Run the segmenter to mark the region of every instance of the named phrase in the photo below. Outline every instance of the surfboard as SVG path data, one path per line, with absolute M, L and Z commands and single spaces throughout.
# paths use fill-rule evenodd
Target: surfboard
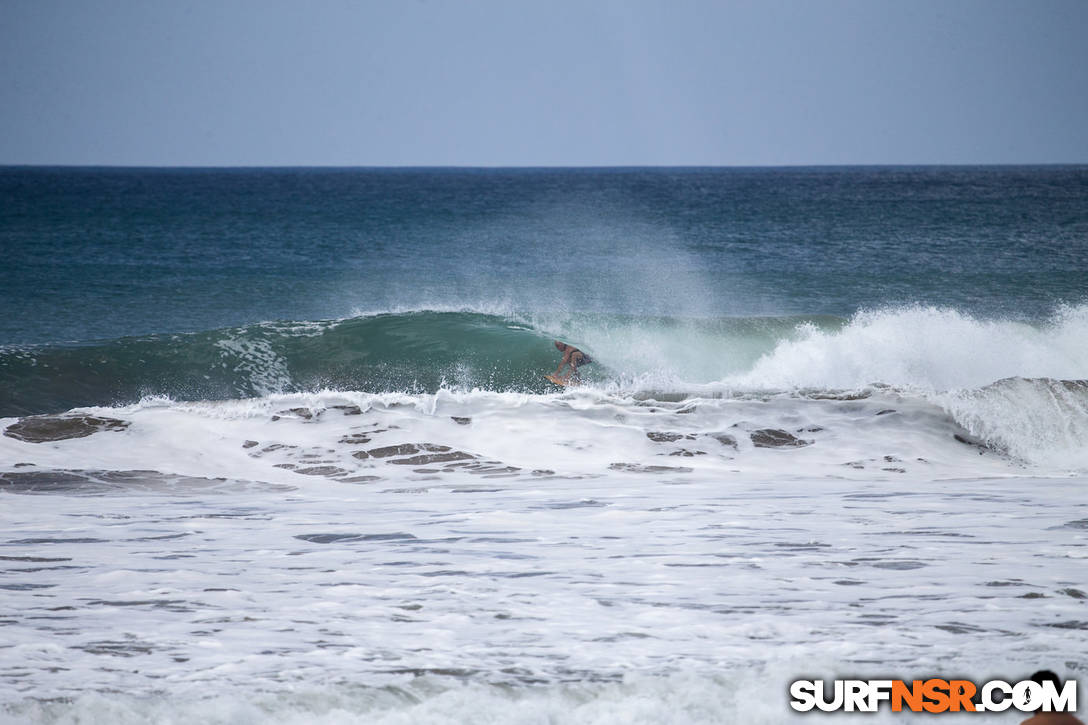
M 550 374 L 545 374 L 544 377 L 551 382 L 561 387 L 567 387 L 568 384 L 554 375 Z

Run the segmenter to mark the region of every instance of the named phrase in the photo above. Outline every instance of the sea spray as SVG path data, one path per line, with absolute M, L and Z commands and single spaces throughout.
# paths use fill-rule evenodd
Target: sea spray
M 1088 304 L 1075 307 L 1059 307 L 1045 322 L 1033 324 L 1012 320 L 980 318 L 948 308 L 914 306 L 858 312 L 842 329 L 827 329 L 807 323 L 800 325 L 796 339 L 782 339 L 748 371 L 724 379 L 731 387 L 776 389 L 795 388 L 849 389 L 875 383 L 927 391 L 976 388 L 1009 377 L 1048 377 L 1058 379 L 1076 379 L 1088 372 Z

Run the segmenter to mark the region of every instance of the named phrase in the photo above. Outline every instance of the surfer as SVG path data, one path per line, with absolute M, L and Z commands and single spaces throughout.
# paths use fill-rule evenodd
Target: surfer
M 581 351 L 573 346 L 556 340 L 554 343 L 556 348 L 561 352 L 563 356 L 559 365 L 554 375 L 555 379 L 561 380 L 564 385 L 571 381 L 577 383 L 579 379 L 578 374 L 578 368 L 583 365 L 588 364 L 593 362 L 591 358 Z M 569 365 L 570 369 L 566 377 L 560 377 L 560 373 L 565 365 Z

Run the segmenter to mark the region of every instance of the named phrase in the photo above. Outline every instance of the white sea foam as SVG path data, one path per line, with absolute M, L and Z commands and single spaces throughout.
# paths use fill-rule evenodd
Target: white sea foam
M 799 339 L 782 341 L 745 373 L 726 377 L 722 385 L 732 389 L 857 388 L 879 382 L 924 396 L 949 412 L 956 422 L 978 438 L 1025 461 L 1076 470 L 1088 469 L 1088 388 L 1073 381 L 1088 379 L 1088 306 L 1060 308 L 1046 325 L 1031 325 L 1021 322 L 980 320 L 953 310 L 922 307 L 859 313 L 842 330 L 828 331 L 805 325 Z
M 1071 470 L 1088 470 L 1088 381 L 1010 378 L 979 389 L 949 392 L 930 396 L 971 433 L 991 446 L 1024 460 Z
M 24 459 L 46 467 L 118 470 L 152 469 L 190 476 L 229 476 L 252 480 L 286 482 L 295 477 L 272 464 L 292 463 L 279 457 L 256 459 L 240 446 L 247 439 L 322 451 L 317 457 L 353 475 L 373 474 L 376 466 L 383 476 L 399 478 L 398 469 L 352 457 L 358 448 L 338 442 L 364 422 L 375 427 L 396 425 L 375 438 L 391 445 L 422 443 L 441 445 L 527 471 L 546 469 L 568 476 L 615 476 L 640 467 L 682 468 L 701 478 L 736 474 L 882 477 L 906 475 L 928 479 L 965 475 L 1023 475 L 1021 462 L 956 441 L 955 436 L 970 437 L 971 432 L 926 398 L 878 389 L 842 396 L 799 397 L 791 394 L 697 399 L 668 403 L 634 399 L 589 389 L 551 396 L 511 393 L 441 391 L 434 395 L 344 393 L 331 391 L 216 402 L 176 402 L 153 397 L 131 407 L 86 409 L 88 413 L 119 418 L 133 423 L 123 436 L 100 435 L 63 442 L 47 448 L 0 437 L 0 452 L 13 462 Z M 759 430 L 779 430 L 797 440 L 782 449 L 760 447 L 755 442 Z M 361 416 L 342 416 L 337 406 L 359 406 Z M 1055 473 L 1061 470 L 1041 465 L 1034 473 Z M 312 419 L 299 418 L 296 409 L 315 415 Z M 471 419 L 472 425 L 459 425 L 454 418 Z
M 82 411 L 129 422 L 126 429 L 44 444 L 0 436 L 0 556 L 4 644 L 0 649 L 1 713 L 10 722 L 577 722 L 789 722 L 786 683 L 801 676 L 956 674 L 1017 677 L 1043 667 L 1088 667 L 1074 634 L 1083 620 L 1084 477 L 1035 478 L 1045 470 L 953 439 L 969 433 L 931 401 L 891 390 L 872 389 L 857 400 L 781 395 L 657 402 L 582 390 L 554 396 L 443 391 L 435 395 L 319 393 L 193 404 L 152 398 L 133 406 Z M 768 449 L 755 445 L 762 429 L 781 429 L 812 445 Z
M 802 327 L 800 339 L 781 341 L 749 371 L 725 378 L 730 385 L 747 388 L 857 388 L 874 382 L 929 391 L 980 387 L 1008 377 L 1047 377 L 1057 379 L 1076 379 L 1088 377 L 1088 305 L 1060 308 L 1046 325 L 1037 325 L 1007 320 L 982 320 L 954 310 L 930 307 L 914 307 L 858 313 L 842 330 L 827 331 L 811 326 Z
M 585 682 L 515 687 L 432 677 L 400 678 L 398 684 L 381 687 L 303 685 L 279 692 L 228 691 L 209 696 L 207 691 L 187 698 L 86 694 L 71 702 L 34 704 L 0 714 L 2 725 L 21 725 L 25 722 L 94 725 L 142 725 L 146 723 L 200 723 L 206 725 L 355 725 L 362 722 L 378 725 L 463 725 L 467 723 L 606 725 L 669 725 L 750 723 L 754 725 L 775 725 L 786 722 L 807 723 L 813 716 L 792 712 L 774 690 L 777 684 L 826 663 L 811 658 L 804 662 L 777 661 L 716 673 L 688 673 L 654 676 L 631 674 L 615 682 Z M 886 710 L 864 717 L 867 723 L 914 723 L 919 716 L 911 713 L 894 714 Z M 858 714 L 819 715 L 820 722 L 843 723 L 857 722 Z M 977 714 L 946 713 L 942 719 L 952 722 L 978 722 Z

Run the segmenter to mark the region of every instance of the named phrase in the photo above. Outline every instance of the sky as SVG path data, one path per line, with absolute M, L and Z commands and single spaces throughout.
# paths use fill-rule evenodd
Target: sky
M 547 0 L 417 0 L 288 2 L 284 0 L 0 0 L 0 164 L 199 166 L 532 166 L 1088 163 L 1088 0 Z

